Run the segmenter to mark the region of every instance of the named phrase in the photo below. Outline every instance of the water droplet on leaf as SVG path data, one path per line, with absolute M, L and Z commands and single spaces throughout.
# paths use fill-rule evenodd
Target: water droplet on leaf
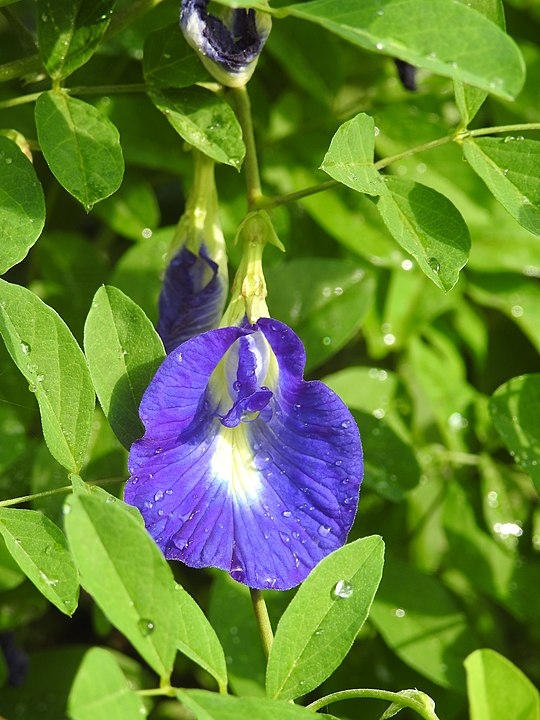
M 336 599 L 340 598 L 342 599 L 346 599 L 350 598 L 353 594 L 354 590 L 352 584 L 345 580 L 339 580 L 333 588 L 331 593 L 333 598 Z
M 153 633 L 154 629 L 155 629 L 155 625 L 153 621 L 145 618 L 142 618 L 138 623 L 138 627 L 142 635 L 146 637 Z

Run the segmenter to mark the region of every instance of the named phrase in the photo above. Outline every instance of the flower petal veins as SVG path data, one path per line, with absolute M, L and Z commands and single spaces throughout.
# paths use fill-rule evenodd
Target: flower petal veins
M 182 344 L 166 358 L 146 392 L 139 411 L 147 432 L 132 447 L 129 458 L 130 478 L 126 486 L 125 500 L 141 509 L 147 528 L 167 558 L 179 560 L 192 567 L 216 567 L 228 571 L 233 578 L 254 588 L 288 589 L 300 583 L 323 557 L 344 544 L 355 517 L 363 468 L 359 431 L 348 409 L 332 390 L 319 381 L 303 381 L 305 353 L 299 338 L 284 324 L 265 317 L 252 326 L 223 328 L 206 332 Z

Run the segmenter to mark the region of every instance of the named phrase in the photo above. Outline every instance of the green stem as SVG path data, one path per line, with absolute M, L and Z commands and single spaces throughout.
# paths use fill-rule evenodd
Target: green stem
M 419 701 L 412 697 L 408 697 L 404 694 L 376 689 L 351 689 L 333 693 L 321 698 L 306 706 L 310 710 L 317 711 L 323 707 L 338 701 L 362 698 L 378 699 L 399 705 L 403 708 L 407 707 L 417 712 L 425 720 L 439 720 L 434 711 Z
M 32 501 L 57 494 L 67 493 L 72 490 L 72 484 L 33 494 L 0 501 L 0 507 L 8 507 Z M 112 478 L 107 478 L 95 481 L 88 481 L 87 485 L 96 485 L 101 486 L 121 482 L 125 479 L 121 477 L 116 477 Z
M 85 96 L 100 95 L 108 95 L 126 93 L 135 93 L 146 92 L 147 86 L 143 83 L 138 84 L 134 83 L 132 84 L 106 85 L 102 86 L 80 86 L 72 88 L 62 88 L 62 91 L 69 95 Z M 35 102 L 43 91 L 25 95 L 0 102 L 0 109 L 4 109 Z
M 234 98 L 237 116 L 243 133 L 243 137 L 246 148 L 246 153 L 244 163 L 244 168 L 247 190 L 248 210 L 254 210 L 261 207 L 262 192 L 252 118 L 249 96 L 246 86 L 231 89 Z
M 269 657 L 273 641 L 273 633 L 266 605 L 261 590 L 250 588 L 251 598 L 262 641 L 263 649 L 267 658 Z
M 455 139 L 460 139 L 464 136 L 474 136 L 474 137 L 506 132 L 510 132 L 531 131 L 540 130 L 540 123 L 521 123 L 519 124 L 503 125 L 464 131 Z

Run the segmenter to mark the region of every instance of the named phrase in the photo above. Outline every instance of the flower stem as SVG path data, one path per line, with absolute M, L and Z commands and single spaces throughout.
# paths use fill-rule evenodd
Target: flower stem
M 57 494 L 68 493 L 72 491 L 72 484 L 41 492 L 0 501 L 0 507 L 8 507 L 21 504 Z M 92 481 L 88 481 L 87 485 L 96 485 L 101 486 L 121 482 L 126 479 L 122 477 L 114 477 Z
M 367 698 L 384 700 L 398 705 L 402 708 L 409 708 L 415 711 L 425 720 L 439 720 L 433 709 L 416 698 L 400 693 L 376 689 L 351 689 L 333 693 L 319 699 L 306 706 L 310 710 L 317 711 L 323 707 L 332 703 L 340 701 L 361 698 Z
M 262 641 L 263 649 L 267 658 L 269 656 L 273 641 L 273 633 L 266 605 L 261 590 L 250 588 L 251 598 Z
M 248 210 L 252 210 L 262 207 L 261 201 L 262 195 L 260 176 L 256 148 L 250 102 L 246 86 L 231 89 L 234 99 L 237 117 L 243 132 L 243 137 L 246 148 L 246 153 L 244 163 L 244 167 L 247 190 Z

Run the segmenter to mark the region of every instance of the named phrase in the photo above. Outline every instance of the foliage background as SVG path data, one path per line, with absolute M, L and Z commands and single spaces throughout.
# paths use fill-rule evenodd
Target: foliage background
M 540 102 L 540 4 L 513 0 L 504 4 L 508 32 L 519 45 L 527 66 L 526 84 L 514 102 L 489 95 L 470 127 L 536 123 L 536 128 L 501 135 L 532 140 L 529 166 L 513 156 L 535 211 L 524 227 L 509 215 L 464 158 L 461 142 L 451 142 L 395 160 L 385 172 L 399 179 L 421 182 L 448 197 L 463 216 L 471 236 L 470 256 L 455 285 L 446 292 L 429 279 L 387 229 L 372 198 L 341 185 L 277 207 L 271 216 L 287 251 L 266 250 L 270 313 L 295 329 L 307 347 L 307 377 L 325 379 L 354 410 L 365 446 L 366 474 L 352 539 L 382 534 L 386 545 L 384 575 L 369 616 L 348 656 L 322 686 L 323 695 L 346 687 L 419 688 L 435 699 L 439 716 L 450 720 L 468 717 L 464 660 L 474 649 L 490 648 L 505 656 L 537 684 L 540 680 L 540 510 L 539 506 L 540 294 L 540 152 L 536 149 Z M 48 142 L 38 113 L 52 112 L 46 98 L 19 104 L 13 99 L 50 89 L 50 81 L 35 58 L 35 3 L 0 3 L 6 11 L 0 20 L 0 129 L 15 130 L 26 140 L 46 203 L 46 225 L 35 246 L 3 276 L 5 281 L 28 288 L 62 317 L 81 347 L 94 296 L 103 283 L 118 288 L 142 308 L 152 323 L 169 244 L 191 181 L 191 152 L 157 106 L 181 100 L 180 90 L 167 90 L 182 69 L 161 67 L 164 40 L 176 37 L 178 2 L 117 3 L 109 30 L 93 55 L 67 78 L 74 96 L 92 105 L 118 128 L 122 148 L 102 157 L 103 186 L 77 190 L 67 162 L 53 175 L 38 146 Z M 268 196 L 287 194 L 329 180 L 320 167 L 338 126 L 363 112 L 374 118 L 376 161 L 452 134 L 460 123 L 452 80 L 419 68 L 416 93 L 402 88 L 392 57 L 356 46 L 316 25 L 291 17 L 277 20 L 249 87 L 264 188 Z M 84 591 L 72 619 L 48 602 L 0 540 L 0 631 L 15 631 L 16 645 L 30 657 L 30 674 L 21 688 L 8 687 L 7 669 L 0 658 L 0 713 L 10 720 L 34 717 L 53 720 L 64 716 L 69 689 L 86 649 L 97 646 L 112 649 L 132 688 L 154 686 L 151 672 L 120 631 L 121 627 Z M 23 376 L 4 347 L 0 347 L 0 500 L 33 496 L 17 505 L 39 511 L 61 526 L 65 493 L 45 494 L 69 483 L 67 470 L 52 457 L 44 441 L 30 370 Z M 220 574 L 174 566 L 174 577 L 204 608 L 225 650 L 231 688 L 237 695 L 264 695 L 264 660 L 250 606 L 241 588 Z M 120 497 L 127 455 L 99 408 L 89 425 L 90 442 L 81 464 L 70 469 Z M 229 160 L 217 167 L 221 220 L 230 241 L 246 211 L 244 179 Z M 215 688 L 212 676 L 180 654 L 175 663 L 175 686 Z M 370 699 L 339 704 L 340 717 L 375 717 L 383 710 Z M 182 706 L 167 700 L 145 709 L 153 719 L 184 717 Z M 294 593 L 266 594 L 274 624 Z M 41 343 L 56 343 L 52 329 L 42 324 Z M 31 58 L 16 72 L 1 73 L 21 58 Z M 41 217 L 39 191 L 34 192 L 35 224 Z M 0 187 L 7 182 L 7 168 L 0 163 Z M 238 264 L 238 248 L 230 247 L 231 266 Z M 459 43 L 459 27 L 446 30 Z M 89 126 L 88 135 L 106 140 Z M 42 1 L 36 11 L 49 12 Z

